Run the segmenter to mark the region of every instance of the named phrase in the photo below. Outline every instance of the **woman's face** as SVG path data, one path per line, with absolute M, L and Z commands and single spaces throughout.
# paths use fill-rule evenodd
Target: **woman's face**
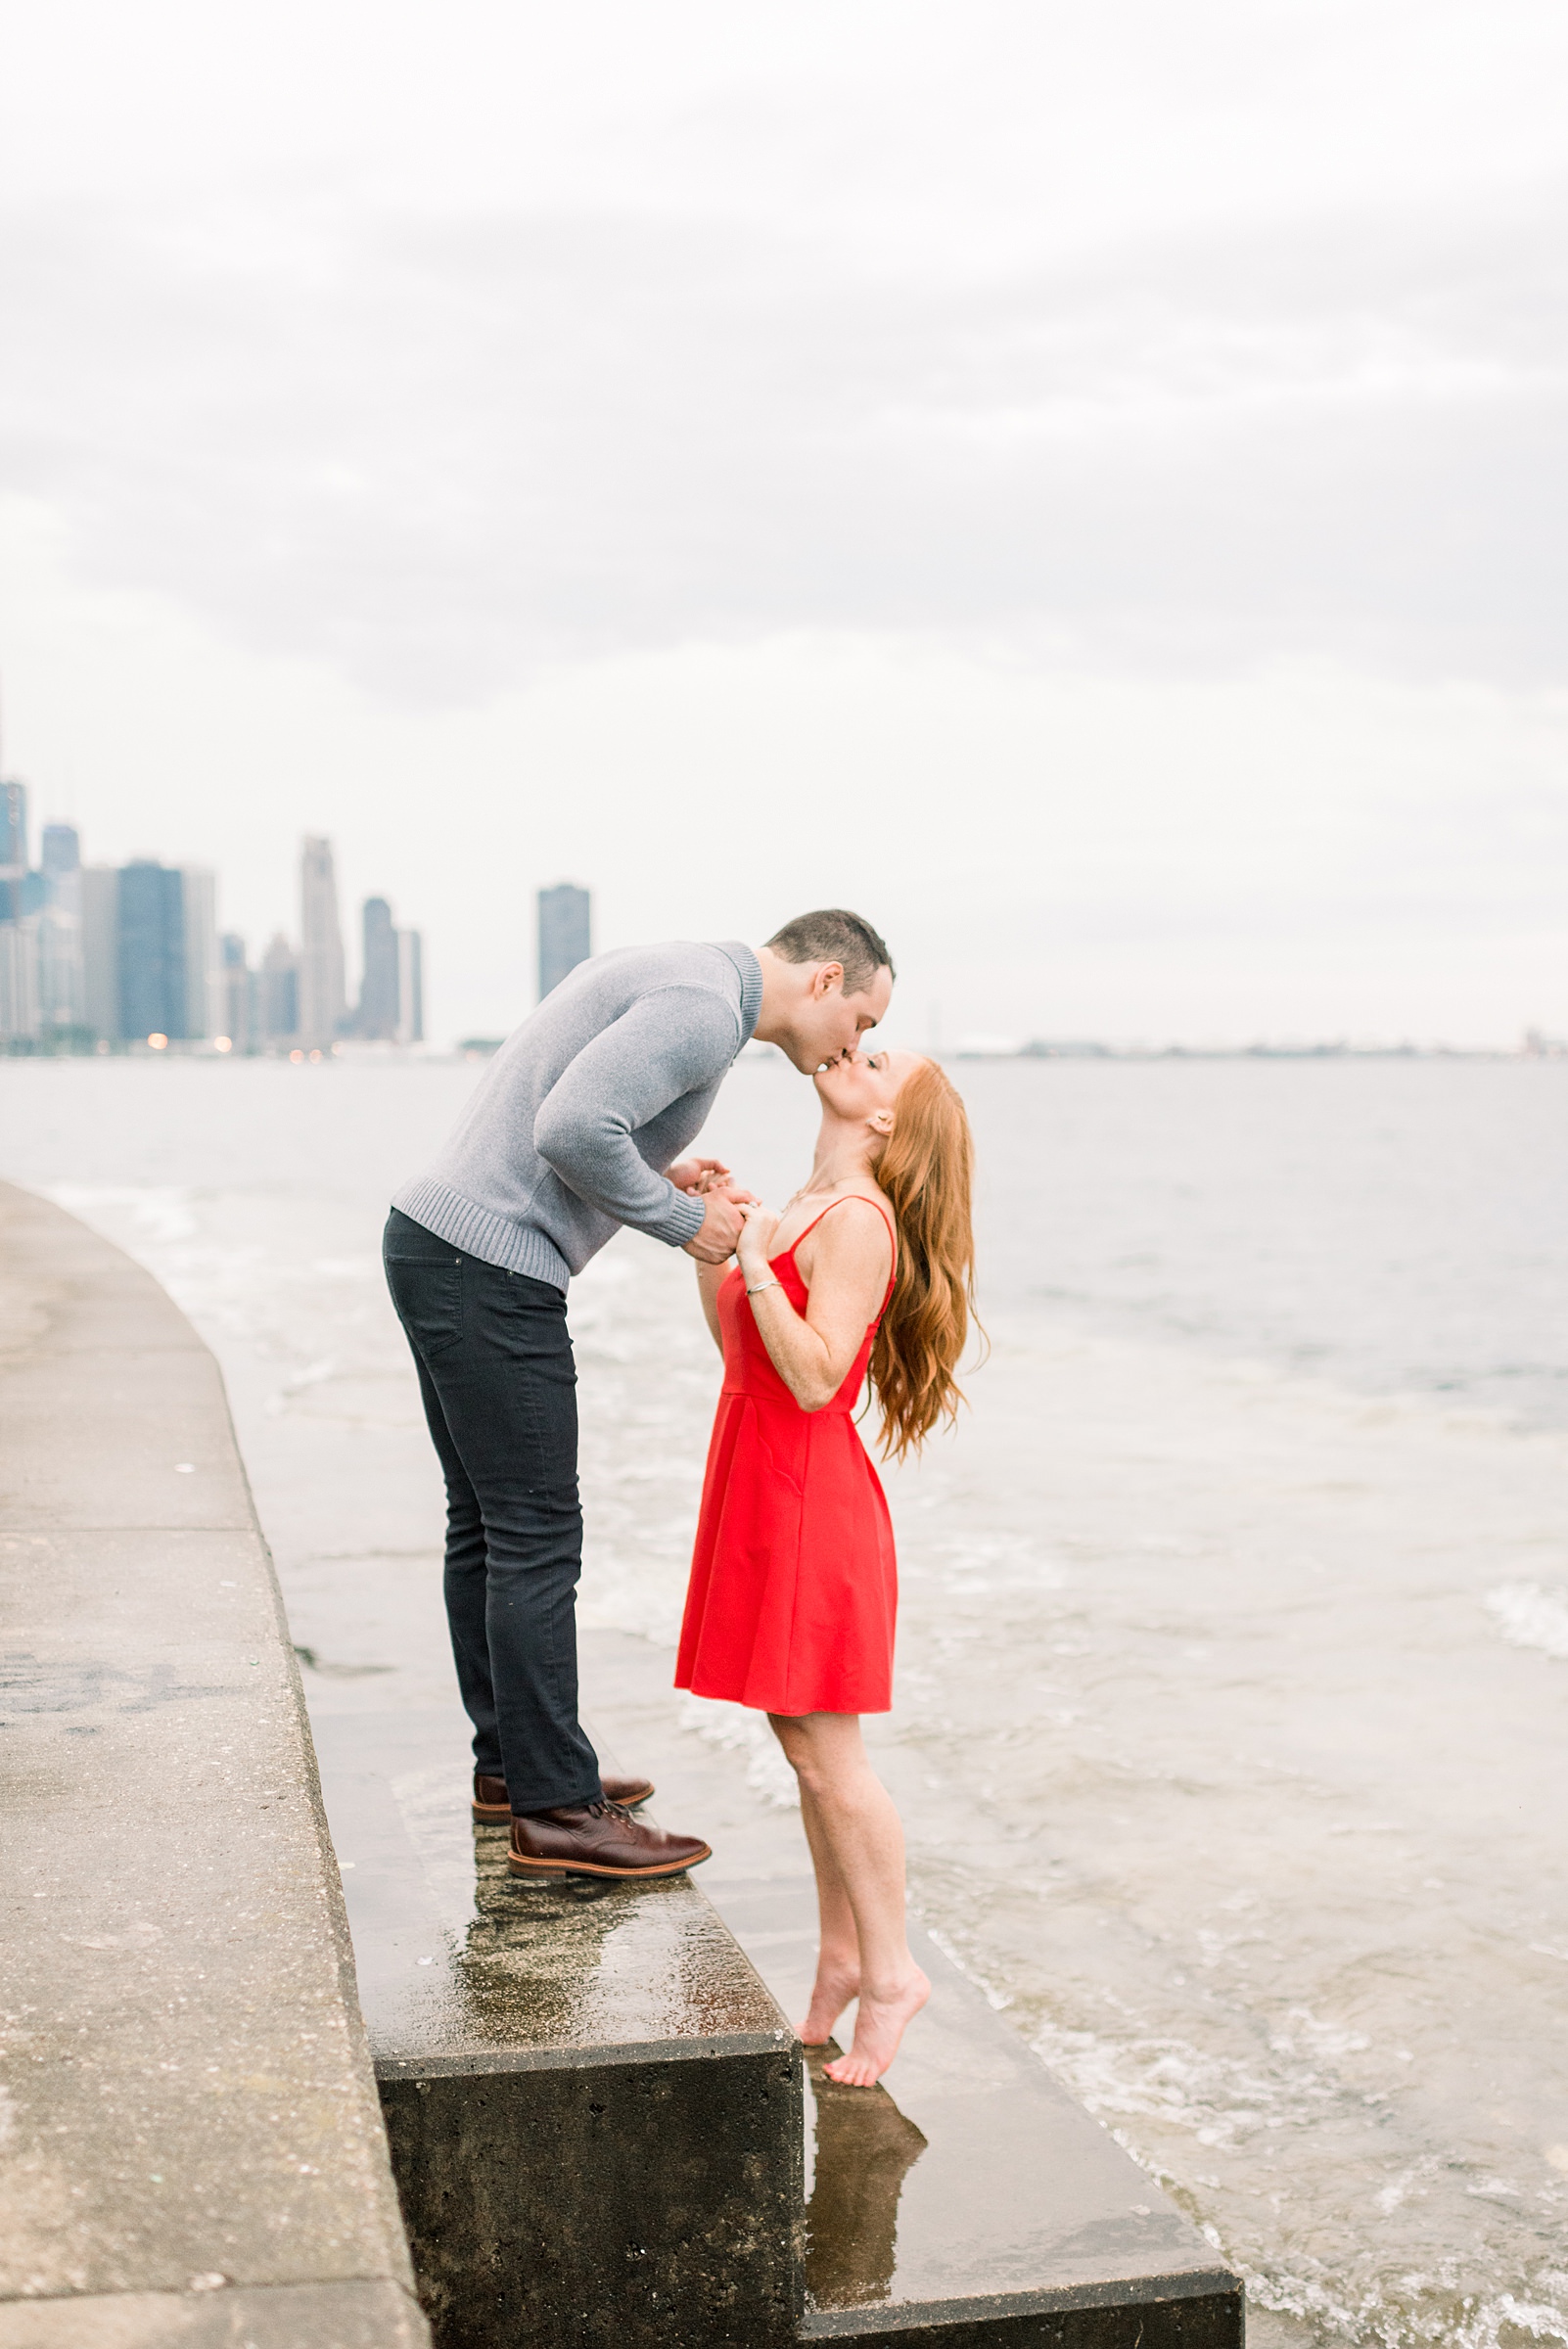
M 911 1052 L 882 1050 L 873 1052 L 852 1051 L 817 1072 L 813 1081 L 820 1098 L 838 1117 L 847 1120 L 891 1125 L 893 1108 L 902 1084 L 923 1057 Z

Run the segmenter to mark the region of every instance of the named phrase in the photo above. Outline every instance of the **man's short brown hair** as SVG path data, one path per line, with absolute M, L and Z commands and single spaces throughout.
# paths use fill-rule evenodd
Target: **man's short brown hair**
M 792 919 L 764 944 L 783 959 L 794 964 L 839 962 L 844 969 L 844 991 L 849 996 L 868 990 L 880 968 L 887 967 L 891 978 L 897 977 L 888 947 L 874 928 L 860 916 L 843 908 L 831 908 L 809 912 Z

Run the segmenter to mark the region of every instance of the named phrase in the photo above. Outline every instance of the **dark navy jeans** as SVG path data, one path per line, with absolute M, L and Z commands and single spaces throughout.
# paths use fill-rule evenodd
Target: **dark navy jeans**
M 601 1788 L 596 1757 L 578 1723 L 575 1598 L 582 1561 L 575 1366 L 563 1294 L 550 1285 L 468 1257 L 394 1209 L 384 1233 L 384 1264 L 392 1300 L 414 1353 L 428 1422 L 446 1481 L 447 1516 L 444 1591 L 459 1685 L 472 1724 L 476 1770 L 505 1778 L 514 1812 L 532 1812 L 598 1799 Z

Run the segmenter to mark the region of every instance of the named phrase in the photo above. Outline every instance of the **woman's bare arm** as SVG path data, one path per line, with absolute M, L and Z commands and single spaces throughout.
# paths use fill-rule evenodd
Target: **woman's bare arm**
M 699 1296 L 705 1317 L 716 1347 L 722 1356 L 722 1339 L 717 1308 L 717 1290 L 731 1267 L 729 1264 L 716 1266 L 697 1261 Z
M 802 1408 L 811 1413 L 824 1407 L 838 1393 L 882 1304 L 892 1266 L 892 1248 L 885 1217 L 870 1201 L 850 1195 L 812 1230 L 807 1313 L 799 1314 L 767 1267 L 767 1250 L 779 1220 L 764 1210 L 752 1209 L 737 1251 L 756 1323 L 772 1362 Z

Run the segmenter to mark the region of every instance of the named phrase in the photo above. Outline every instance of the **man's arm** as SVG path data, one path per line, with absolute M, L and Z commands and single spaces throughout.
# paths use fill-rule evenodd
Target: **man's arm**
M 669 988 L 643 997 L 587 1044 L 563 1073 L 536 1112 L 533 1140 L 539 1155 L 571 1191 L 615 1220 L 676 1246 L 685 1246 L 713 1219 L 706 1199 L 683 1194 L 643 1161 L 630 1136 L 684 1093 L 715 1082 L 733 1062 L 738 1042 L 738 1020 L 718 995 L 704 988 Z

